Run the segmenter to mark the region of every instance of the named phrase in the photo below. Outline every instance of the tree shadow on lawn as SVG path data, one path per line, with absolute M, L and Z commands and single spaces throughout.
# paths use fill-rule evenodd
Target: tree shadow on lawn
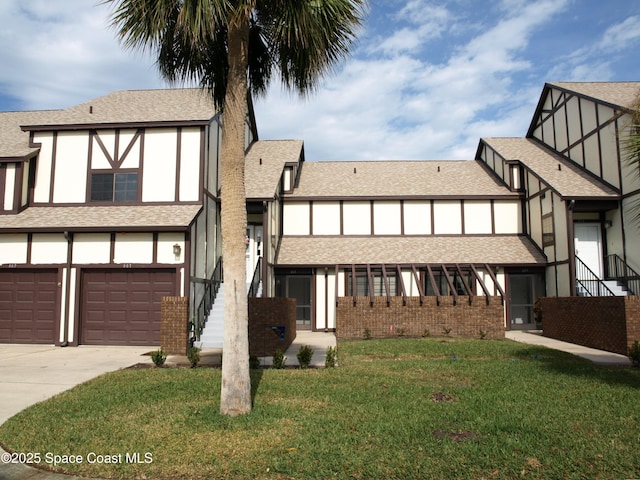
M 518 360 L 539 362 L 542 367 L 552 372 L 577 377 L 590 378 L 612 386 L 623 386 L 640 389 L 640 369 L 629 366 L 613 366 L 597 364 L 589 360 L 570 353 L 539 346 L 523 346 L 515 355 Z
M 251 388 L 251 396 L 252 406 L 255 405 L 255 399 L 263 374 L 263 368 L 258 368 L 250 370 Z

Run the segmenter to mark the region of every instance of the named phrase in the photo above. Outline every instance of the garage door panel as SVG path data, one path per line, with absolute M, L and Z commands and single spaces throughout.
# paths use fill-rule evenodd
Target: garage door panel
M 160 341 L 160 304 L 162 296 L 174 295 L 176 277 L 175 270 L 148 269 L 150 270 L 123 270 L 85 271 L 83 275 L 83 298 L 80 331 L 81 343 L 89 344 L 130 345 L 158 345 Z
M 43 343 L 50 344 L 55 343 L 55 329 L 58 318 L 60 290 L 58 286 L 58 269 L 48 269 L 46 270 L 0 270 L 0 343 Z

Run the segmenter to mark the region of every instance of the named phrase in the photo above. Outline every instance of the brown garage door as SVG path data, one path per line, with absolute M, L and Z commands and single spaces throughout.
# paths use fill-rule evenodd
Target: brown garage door
M 92 345 L 160 345 L 160 323 L 161 297 L 175 295 L 175 270 L 153 269 L 144 270 L 89 270 L 83 272 L 82 283 L 82 307 L 80 323 L 80 343 Z
M 34 343 L 51 344 L 55 343 L 55 330 L 58 308 L 58 270 L 0 270 L 0 343 Z

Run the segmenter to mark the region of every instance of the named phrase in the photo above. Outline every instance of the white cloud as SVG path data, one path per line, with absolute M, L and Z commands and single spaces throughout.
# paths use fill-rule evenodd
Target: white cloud
M 357 52 L 316 93 L 304 101 L 283 92 L 274 84 L 266 99 L 256 100 L 256 112 L 261 139 L 303 138 L 309 159 L 438 159 L 473 158 L 480 136 L 524 136 L 544 81 L 580 79 L 607 80 L 619 75 L 620 63 L 614 64 L 612 57 L 634 59 L 640 32 L 640 7 L 635 7 L 636 15 L 620 14 L 588 24 L 592 31 L 571 30 L 586 45 L 569 56 L 562 41 L 552 42 L 566 25 L 560 21 L 572 12 L 571 20 L 598 0 L 490 0 L 484 3 L 473 0 L 375 0 Z M 0 4 L 0 65 L 0 97 L 11 95 L 20 99 L 25 108 L 63 108 L 118 89 L 155 88 L 164 86 L 149 56 L 124 50 L 107 24 L 110 7 L 93 5 L 99 0 L 3 0 Z M 543 39 L 547 48 L 542 51 L 535 42 Z
M 531 69 L 531 64 L 517 53 L 526 48 L 534 30 L 566 6 L 566 0 L 548 0 L 537 4 L 539 9 L 527 6 L 492 25 L 457 49 L 456 53 L 444 64 L 432 64 L 409 54 L 421 41 L 410 43 L 405 53 L 397 46 L 394 58 L 374 57 L 360 58 L 349 61 L 335 78 L 330 79 L 319 94 L 296 108 L 290 103 L 286 110 L 293 118 L 280 117 L 297 136 L 304 139 L 309 159 L 442 159 L 473 158 L 480 137 L 495 134 L 524 135 L 535 104 L 535 96 L 527 101 L 527 108 L 508 110 L 511 101 L 522 100 L 513 89 L 512 74 Z M 263 131 L 271 138 L 283 133 L 272 111 L 281 111 L 282 96 L 269 95 L 268 101 L 260 102 L 257 110 Z M 399 17 L 414 16 L 417 8 L 426 6 L 425 2 L 413 1 L 400 11 Z M 496 107 L 503 117 L 485 119 L 481 114 Z M 407 27 L 401 27 L 389 37 L 397 40 L 408 33 Z M 268 119 L 264 128 L 265 115 Z
M 632 16 L 620 23 L 612 26 L 606 30 L 597 48 L 599 48 L 605 51 L 618 51 L 626 49 L 631 44 L 640 40 L 640 16 Z
M 0 12 L 3 28 L 0 38 L 0 64 L 12 67 L 0 69 L 0 81 L 6 93 L 24 99 L 25 107 L 32 109 L 63 108 L 119 88 L 156 88 L 162 85 L 151 59 L 139 53 L 124 51 L 116 39 L 115 32 L 107 27 L 107 18 L 111 9 L 104 5 L 97 5 L 85 0 L 71 0 L 59 1 L 31 0 L 27 2 L 16 0 L 4 0 Z

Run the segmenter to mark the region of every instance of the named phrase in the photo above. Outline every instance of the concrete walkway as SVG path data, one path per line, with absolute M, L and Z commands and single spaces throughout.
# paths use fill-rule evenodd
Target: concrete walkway
M 49 345 L 0 345 L 0 424 L 24 409 L 100 375 L 139 363 L 151 363 L 150 356 L 144 354 L 154 349 L 150 347 L 98 347 L 86 346 L 61 348 Z M 79 480 L 79 477 L 55 474 L 20 464 L 7 463 L 2 455 L 5 451 L 0 447 L 0 480 Z
M 597 364 L 612 366 L 630 366 L 631 363 L 627 356 L 573 344 L 550 338 L 543 336 L 541 331 L 506 331 L 505 337 L 512 340 L 523 343 L 542 346 L 553 349 L 562 351 L 573 354 L 589 360 Z

